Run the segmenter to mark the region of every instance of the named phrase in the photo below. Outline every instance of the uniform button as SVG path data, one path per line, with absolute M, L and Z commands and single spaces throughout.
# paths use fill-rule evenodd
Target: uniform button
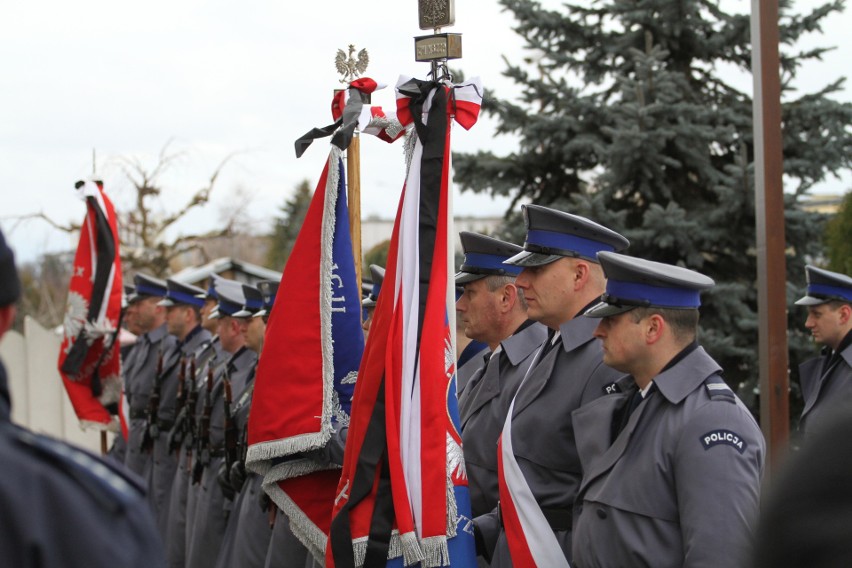
M 596 512 L 597 516 L 601 519 L 606 519 L 607 517 L 607 513 L 602 509 L 597 509 Z

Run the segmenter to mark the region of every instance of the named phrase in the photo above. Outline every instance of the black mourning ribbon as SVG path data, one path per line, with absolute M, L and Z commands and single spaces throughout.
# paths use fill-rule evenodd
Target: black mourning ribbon
M 350 145 L 364 104 L 370 102 L 370 94 L 350 87 L 348 99 L 340 119 L 327 126 L 319 128 L 314 128 L 295 141 L 296 158 L 300 158 L 314 140 L 334 135 L 331 142 L 341 150 L 346 150 Z

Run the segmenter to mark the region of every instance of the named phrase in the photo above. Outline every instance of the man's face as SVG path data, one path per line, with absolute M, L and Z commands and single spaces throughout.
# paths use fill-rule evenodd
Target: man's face
M 189 317 L 187 312 L 191 310 L 188 306 L 182 305 L 174 305 L 166 308 L 166 319 L 167 329 L 169 333 L 175 336 L 182 341 L 186 335 L 190 331 L 189 326 Z
M 139 325 L 138 320 L 138 302 L 134 302 L 127 305 L 124 319 L 124 323 L 127 330 L 137 336 L 145 332 L 143 331 Z
M 594 333 L 595 337 L 601 339 L 603 348 L 603 363 L 619 371 L 633 374 L 637 366 L 637 362 L 641 362 L 646 353 L 642 321 L 636 322 L 630 311 L 607 317 L 601 319 Z
M 485 278 L 464 284 L 464 292 L 456 303 L 456 309 L 459 314 L 465 335 L 469 338 L 491 344 L 500 331 L 498 327 L 499 319 L 499 303 L 501 290 L 489 291 Z M 497 343 L 503 338 L 496 338 Z
M 262 349 L 264 337 L 266 329 L 266 325 L 262 317 L 253 317 L 248 319 L 248 323 L 245 327 L 245 335 L 247 347 L 259 354 Z
M 157 305 L 161 298 L 148 296 L 133 304 L 136 308 L 135 313 L 136 324 L 143 334 L 149 332 L 157 326 L 158 316 L 164 308 Z
M 836 349 L 846 334 L 849 317 L 848 312 L 851 310 L 846 306 L 842 306 L 833 310 L 830 304 L 821 304 L 808 307 L 808 316 L 805 323 L 805 327 L 810 330 L 815 341 L 830 347 Z
M 515 283 L 526 300 L 528 310 L 527 314 L 530 319 L 538 321 L 552 329 L 558 329 L 560 325 L 574 316 L 570 302 L 574 287 L 574 271 L 571 263 L 572 259 L 566 258 L 562 258 L 545 265 L 524 268 L 516 278 Z
M 204 304 L 200 309 L 201 323 L 202 327 L 212 333 L 216 334 L 218 325 L 217 320 L 208 318 L 211 312 L 217 303 L 214 299 L 206 298 Z

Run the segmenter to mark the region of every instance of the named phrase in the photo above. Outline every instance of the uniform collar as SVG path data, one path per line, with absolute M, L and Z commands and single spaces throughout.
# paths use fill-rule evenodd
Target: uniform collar
M 587 343 L 592 340 L 594 331 L 598 324 L 596 319 L 578 316 L 560 325 L 561 339 L 565 351 L 570 352 Z
M 145 336 L 150 343 L 156 343 L 162 340 L 168 333 L 167 326 L 164 322 L 162 325 L 146 333 Z
M 6 371 L 1 360 L 0 363 L 0 423 L 10 422 L 11 418 L 11 399 Z
M 510 363 L 515 367 L 547 338 L 547 327 L 528 319 L 509 337 L 500 343 Z
M 664 370 L 653 379 L 658 389 L 667 400 L 674 404 L 678 404 L 703 383 L 710 376 L 721 372 L 721 368 L 706 352 L 703 347 L 695 346 L 681 358 L 676 360 L 674 364 Z

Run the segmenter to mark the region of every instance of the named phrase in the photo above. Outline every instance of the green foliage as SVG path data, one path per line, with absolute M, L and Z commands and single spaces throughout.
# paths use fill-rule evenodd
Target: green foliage
M 852 192 L 847 192 L 835 216 L 827 223 L 825 239 L 829 270 L 843 273 L 852 276 Z
M 374 246 L 365 253 L 363 265 L 365 274 L 369 277 L 369 265 L 376 265 L 385 268 L 387 267 L 387 260 L 390 244 L 390 240 L 385 240 Z
M 516 31 L 524 38 L 530 56 L 522 61 L 507 61 L 506 76 L 514 80 L 518 91 L 504 98 L 492 93 L 482 110 L 498 120 L 497 133 L 518 136 L 518 149 L 505 157 L 486 152 L 454 156 L 455 180 L 465 189 L 527 200 L 587 216 L 623 233 L 631 240 L 629 254 L 697 269 L 714 278 L 718 286 L 704 298 L 702 313 L 702 342 L 725 369 L 727 381 L 745 395 L 754 391 L 757 377 L 757 317 L 752 98 L 725 81 L 720 69 L 750 73 L 751 59 L 749 15 L 725 14 L 716 3 L 699 0 L 603 0 L 563 5 L 562 10 L 546 10 L 534 0 L 500 0 L 517 21 Z M 785 182 L 789 184 L 786 205 L 787 269 L 790 301 L 801 291 L 805 261 L 819 254 L 822 217 L 801 211 L 796 200 L 814 184 L 852 164 L 852 105 L 831 99 L 842 83 L 842 78 L 820 92 L 793 97 L 791 82 L 800 66 L 820 57 L 825 49 L 794 53 L 795 42 L 805 33 L 818 31 L 823 20 L 842 9 L 842 0 L 820 4 L 803 16 L 792 15 L 783 0 L 781 20 Z M 791 368 L 812 349 L 801 329 L 802 313 L 790 305 Z M 507 217 L 507 227 L 518 224 Z
M 313 195 L 313 191 L 308 180 L 303 180 L 295 189 L 295 193 L 285 201 L 284 205 L 280 209 L 280 214 L 275 220 L 266 265 L 282 271 L 290 254 L 305 218 Z

